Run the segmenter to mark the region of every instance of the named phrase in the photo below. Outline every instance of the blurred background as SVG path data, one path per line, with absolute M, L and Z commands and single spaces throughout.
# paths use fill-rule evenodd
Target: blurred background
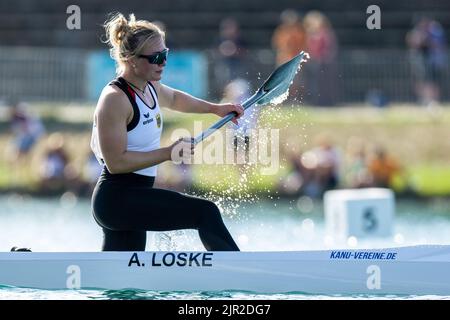
M 420 214 L 434 211 L 448 215 L 450 190 L 450 59 L 448 53 L 448 41 L 450 33 L 450 2 L 439 0 L 379 0 L 381 28 L 370 30 L 366 23 L 371 14 L 365 12 L 372 1 L 350 0 L 280 0 L 276 1 L 240 0 L 215 1 L 203 0 L 100 1 L 96 0 L 59 1 L 47 0 L 2 0 L 0 6 L 0 191 L 9 204 L 17 205 L 17 199 L 51 197 L 66 205 L 88 200 L 101 169 L 90 152 L 89 145 L 93 111 L 101 89 L 115 76 L 115 67 L 104 41 L 103 25 L 110 12 L 134 13 L 137 18 L 156 22 L 165 30 L 170 53 L 162 82 L 210 101 L 241 101 L 253 93 L 276 67 L 304 49 L 312 57 L 303 66 L 292 86 L 287 100 L 281 105 L 264 107 L 258 115 L 258 127 L 280 129 L 280 167 L 275 175 L 263 176 L 251 165 L 209 165 L 175 166 L 165 162 L 159 171 L 158 186 L 210 197 L 221 203 L 230 217 L 244 203 L 253 204 L 266 199 L 271 207 L 277 200 L 284 201 L 285 209 L 302 213 L 322 212 L 311 207 L 316 202 L 320 209 L 323 193 L 332 189 L 378 187 L 391 189 L 409 209 L 420 203 Z M 179 127 L 192 131 L 194 119 L 211 125 L 217 118 L 205 115 L 186 115 L 165 110 L 163 145 L 167 145 L 172 131 Z M 80 8 L 80 29 L 69 30 L 66 24 L 73 12 L 66 10 L 72 4 Z

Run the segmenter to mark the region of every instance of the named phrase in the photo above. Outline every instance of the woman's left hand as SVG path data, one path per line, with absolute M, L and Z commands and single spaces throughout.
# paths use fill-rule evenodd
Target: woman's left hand
M 238 124 L 237 119 L 241 117 L 244 113 L 244 109 L 240 104 L 236 104 L 226 103 L 224 104 L 218 104 L 214 105 L 213 113 L 219 116 L 219 117 L 223 117 L 227 115 L 228 113 L 232 112 L 236 112 L 237 116 L 232 119 L 232 122 L 236 124 L 237 125 Z

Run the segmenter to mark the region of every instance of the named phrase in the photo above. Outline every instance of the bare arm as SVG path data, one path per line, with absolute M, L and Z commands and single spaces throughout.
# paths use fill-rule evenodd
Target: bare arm
M 158 93 L 159 100 L 162 106 L 181 112 L 190 113 L 212 113 L 222 117 L 231 112 L 235 112 L 239 115 L 232 121 L 237 124 L 237 120 L 244 112 L 242 106 L 235 104 L 216 104 L 200 99 L 181 91 L 172 88 L 158 82 L 153 82 L 154 85 Z
M 132 113 L 129 100 L 119 89 L 108 87 L 100 98 L 95 115 L 97 124 L 100 148 L 106 165 L 109 171 L 114 174 L 119 173 L 127 173 L 153 166 L 163 162 L 171 158 L 171 147 L 162 148 L 146 152 L 139 152 L 127 151 L 127 121 Z

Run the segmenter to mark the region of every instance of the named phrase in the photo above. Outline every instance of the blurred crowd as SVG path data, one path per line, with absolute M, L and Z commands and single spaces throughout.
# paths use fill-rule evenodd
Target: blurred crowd
M 381 146 L 372 146 L 357 138 L 349 139 L 345 152 L 342 153 L 341 148 L 333 143 L 331 138 L 326 135 L 319 135 L 316 139 L 314 147 L 303 151 L 295 151 L 289 148 L 284 151 L 286 159 L 291 169 L 289 173 L 280 179 L 278 190 L 280 194 L 288 195 L 307 196 L 313 198 L 321 198 L 325 191 L 340 188 L 364 188 L 375 187 L 395 189 L 395 179 L 407 179 L 401 164 Z
M 8 114 L 10 138 L 7 143 L 4 155 L 4 164 L 3 175 L 7 180 L 8 189 L 14 191 L 32 192 L 38 195 L 45 196 L 59 195 L 68 192 L 80 197 L 90 197 L 103 168 L 90 149 L 90 142 L 77 139 L 72 133 L 60 131 L 47 132 L 43 123 L 37 115 L 33 113 L 29 106 L 23 102 L 11 101 Z M 169 167 L 159 170 L 159 174 L 154 187 L 167 188 L 180 191 L 187 191 L 193 185 L 191 166 L 185 165 L 162 164 Z M 85 137 L 87 133 L 81 133 L 81 136 Z
M 23 189 L 25 184 L 32 182 L 33 186 L 26 184 L 25 189 L 32 190 L 41 195 L 53 195 L 69 191 L 77 195 L 90 196 L 102 168 L 97 162 L 94 155 L 90 152 L 89 145 L 81 142 L 75 146 L 68 146 L 65 139 L 65 135 L 61 132 L 48 133 L 39 117 L 33 114 L 27 104 L 13 100 L 10 104 L 9 122 L 11 138 L 7 145 L 5 153 L 9 182 L 10 189 Z
M 272 39 L 272 46 L 276 54 L 276 64 L 279 65 L 291 59 L 301 51 L 305 51 L 309 53 L 310 59 L 305 70 L 308 74 L 304 78 L 296 77 L 290 92 L 290 100 L 300 102 L 300 95 L 303 95 L 305 101 L 313 105 L 331 106 L 336 103 L 337 88 L 336 85 L 337 80 L 336 59 L 338 47 L 335 33 L 328 18 L 319 11 L 309 11 L 302 19 L 296 11 L 289 9 L 281 13 L 281 23 L 275 30 Z M 299 79 L 307 79 L 307 83 L 302 84 Z M 307 88 L 307 92 L 302 92 L 301 87 L 303 86 Z
M 273 32 L 271 43 L 275 56 L 276 67 L 291 59 L 302 51 L 308 52 L 311 58 L 308 63 L 308 77 L 296 77 L 290 89 L 287 102 L 298 103 L 304 100 L 313 105 L 333 106 L 337 101 L 337 78 L 336 59 L 338 47 L 336 37 L 330 22 L 326 16 L 318 11 L 308 12 L 302 19 L 297 11 L 289 9 L 282 12 L 280 16 L 280 23 Z M 224 94 L 225 98 L 237 96 L 241 99 L 235 99 L 235 103 L 244 98 L 238 93 L 229 92 L 237 87 L 241 88 L 242 83 L 246 84 L 246 91 L 251 91 L 248 79 L 250 75 L 244 66 L 248 53 L 245 41 L 242 37 L 238 21 L 231 17 L 223 20 L 220 24 L 220 37 L 218 43 L 216 57 L 218 62 L 216 66 L 214 75 L 219 87 L 225 87 Z M 306 84 L 300 79 L 308 79 Z M 301 88 L 308 87 L 307 91 Z M 243 89 L 235 89 L 241 91 Z
M 279 25 L 274 30 L 271 41 L 271 45 L 277 67 L 289 60 L 303 50 L 309 53 L 310 59 L 304 68 L 302 77 L 296 77 L 289 92 L 288 103 L 298 103 L 302 102 L 317 106 L 335 106 L 339 100 L 339 87 L 342 70 L 338 72 L 338 39 L 330 21 L 323 13 L 314 10 L 302 15 L 297 11 L 292 9 L 287 9 L 281 13 Z M 411 75 L 412 85 L 418 105 L 433 106 L 439 104 L 444 83 L 443 79 L 448 66 L 447 41 L 444 29 L 437 20 L 426 17 L 420 17 L 406 36 L 406 45 L 409 50 L 405 61 L 409 61 L 410 68 L 407 72 Z M 236 19 L 230 17 L 223 20 L 220 24 L 219 38 L 216 51 L 214 76 L 216 87 L 223 88 L 230 84 L 224 93 L 225 97 L 230 94 L 230 88 L 238 87 L 242 83 L 246 83 L 248 91 L 252 92 L 254 88 L 250 88 L 249 78 L 255 76 L 248 71 L 246 60 L 255 58 L 249 56 L 245 40 L 242 35 L 239 23 Z M 382 107 L 387 105 L 390 97 L 378 87 L 367 88 L 366 97 L 366 102 L 373 106 Z

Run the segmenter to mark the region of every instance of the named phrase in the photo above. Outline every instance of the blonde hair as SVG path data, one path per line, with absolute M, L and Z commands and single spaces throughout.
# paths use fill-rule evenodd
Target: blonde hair
M 331 26 L 330 22 L 326 16 L 320 12 L 315 10 L 308 12 L 305 17 L 304 20 L 305 29 L 309 32 L 316 32 L 320 30 L 320 28 L 331 28 Z
M 165 33 L 155 24 L 145 20 L 136 20 L 134 14 L 130 14 L 128 20 L 120 13 L 115 13 L 109 20 L 105 22 L 104 26 L 106 33 L 106 42 L 110 47 L 110 55 L 116 62 L 116 73 L 119 74 L 123 71 L 125 62 L 131 58 L 139 54 L 148 40 L 158 37 L 161 37 L 165 41 Z

